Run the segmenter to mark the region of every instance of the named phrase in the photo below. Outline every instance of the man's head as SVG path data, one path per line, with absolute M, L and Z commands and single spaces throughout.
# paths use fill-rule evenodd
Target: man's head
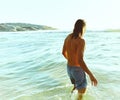
M 73 33 L 73 37 L 77 38 L 79 35 L 82 37 L 84 32 L 85 32 L 85 28 L 86 24 L 84 20 L 80 19 L 78 19 L 75 24 L 74 27 Z

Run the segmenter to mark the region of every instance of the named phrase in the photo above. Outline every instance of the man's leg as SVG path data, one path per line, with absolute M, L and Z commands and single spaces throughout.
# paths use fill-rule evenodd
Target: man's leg
M 82 100 L 83 98 L 83 96 L 86 90 L 86 88 L 82 88 L 84 89 L 79 89 L 78 91 L 78 95 L 77 100 Z
M 75 83 L 71 92 L 72 94 L 73 92 L 76 88 Z

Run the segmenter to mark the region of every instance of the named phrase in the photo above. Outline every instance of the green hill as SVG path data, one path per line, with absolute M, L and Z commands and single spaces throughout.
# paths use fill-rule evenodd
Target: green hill
M 56 29 L 48 26 L 42 25 L 31 24 L 27 23 L 1 23 L 0 26 L 0 32 L 11 32 L 24 31 L 31 31 L 44 30 L 54 30 Z
M 108 29 L 106 30 L 104 31 L 106 32 L 120 32 L 120 29 Z

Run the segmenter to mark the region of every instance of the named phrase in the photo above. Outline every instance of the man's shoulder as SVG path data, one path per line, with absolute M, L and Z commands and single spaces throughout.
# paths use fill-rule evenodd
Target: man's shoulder
M 72 35 L 72 33 L 70 33 L 70 35 L 69 33 L 67 37 L 71 37 Z
M 82 38 L 78 38 L 79 41 L 84 43 L 86 41 Z
M 71 34 L 68 34 L 65 40 L 66 40 L 71 37 Z
M 83 38 L 79 38 L 78 41 L 80 42 L 77 42 L 78 46 L 84 46 L 85 44 L 85 40 Z

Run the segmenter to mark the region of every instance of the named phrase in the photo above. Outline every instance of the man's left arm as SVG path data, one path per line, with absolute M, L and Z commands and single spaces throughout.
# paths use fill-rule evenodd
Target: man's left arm
M 62 53 L 65 58 L 67 59 L 67 53 L 66 46 L 66 42 L 65 40 L 63 47 Z

